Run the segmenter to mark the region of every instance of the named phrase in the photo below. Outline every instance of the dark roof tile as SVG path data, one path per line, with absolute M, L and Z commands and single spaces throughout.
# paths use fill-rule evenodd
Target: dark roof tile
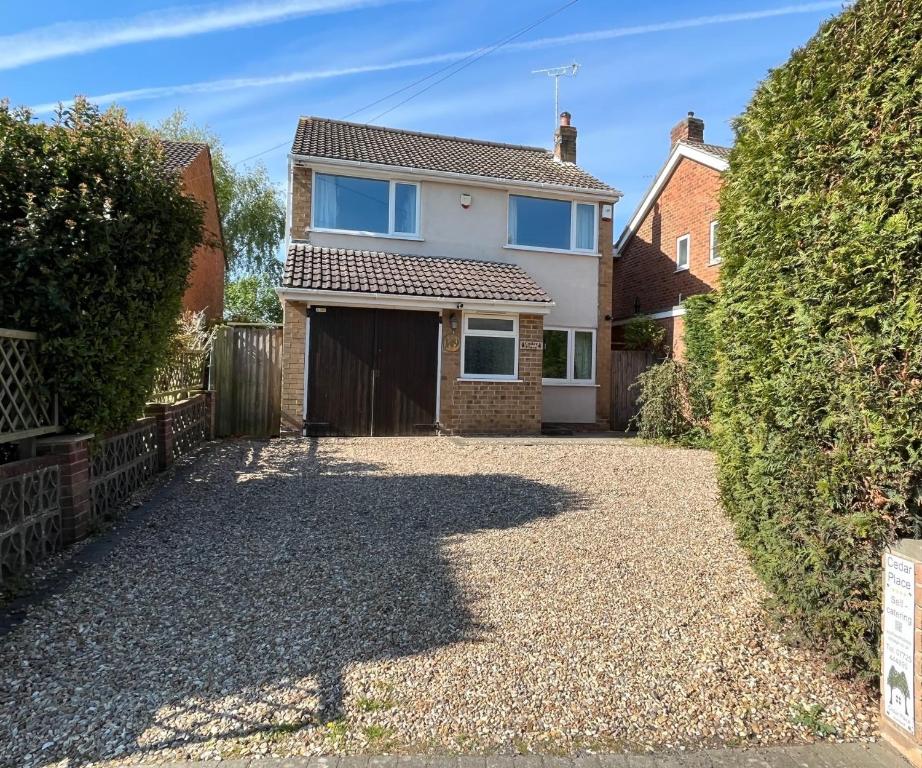
M 557 161 L 551 152 L 543 148 L 498 143 L 441 135 L 422 133 L 313 117 L 301 117 L 292 146 L 292 153 L 306 156 L 462 174 L 511 181 L 530 182 L 575 189 L 608 192 L 615 196 L 622 194 L 573 164 Z
M 309 243 L 292 243 L 288 249 L 283 280 L 283 287 L 432 297 L 441 298 L 479 298 L 502 301 L 552 302 L 551 298 L 526 272 L 512 264 L 406 255 L 388 252 L 368 251 L 355 252 L 348 249 L 317 246 Z
M 732 148 L 718 145 L 709 144 L 701 142 L 687 140 L 683 140 L 682 143 L 688 146 L 699 149 L 723 160 L 728 160 Z
M 168 171 L 179 171 L 189 166 L 208 145 L 203 143 L 162 140 L 164 155 L 164 168 Z

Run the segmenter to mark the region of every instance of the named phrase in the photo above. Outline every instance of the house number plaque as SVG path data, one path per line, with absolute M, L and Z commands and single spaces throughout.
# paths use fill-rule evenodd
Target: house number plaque
M 538 341 L 520 340 L 520 350 L 543 350 L 543 341 Z
M 443 347 L 444 351 L 453 353 L 458 351 L 460 348 L 460 341 L 459 336 L 455 331 L 450 331 L 443 336 Z

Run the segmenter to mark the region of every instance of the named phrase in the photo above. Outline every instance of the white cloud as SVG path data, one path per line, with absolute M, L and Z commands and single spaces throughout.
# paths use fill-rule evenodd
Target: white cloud
M 248 2 L 225 6 L 195 6 L 169 9 L 124 19 L 61 23 L 0 37 L 0 70 L 11 69 L 46 60 L 129 44 L 194 36 L 211 32 L 256 26 L 308 15 L 336 13 L 366 7 L 388 4 L 397 0 L 273 0 L 266 2 Z
M 484 49 L 453 52 L 410 58 L 375 64 L 315 70 L 304 70 L 259 77 L 235 78 L 126 90 L 88 97 L 90 101 L 98 104 L 119 103 L 199 93 L 211 93 L 249 88 L 258 88 L 395 70 L 437 64 L 457 62 L 472 56 Z M 511 53 L 583 43 L 590 43 L 623 37 L 649 34 L 797 14 L 814 13 L 843 7 L 841 0 L 825 0 L 818 2 L 785 6 L 754 11 L 695 17 L 646 25 L 619 27 L 511 43 L 498 50 L 497 53 Z M 32 111 L 38 114 L 53 112 L 58 103 L 46 103 L 33 106 Z

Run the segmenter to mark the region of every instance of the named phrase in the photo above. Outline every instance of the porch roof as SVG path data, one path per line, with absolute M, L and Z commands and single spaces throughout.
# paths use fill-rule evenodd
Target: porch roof
M 553 304 L 552 299 L 534 279 L 518 266 L 505 263 L 408 255 L 389 252 L 324 247 L 305 243 L 291 243 L 288 249 L 282 288 L 304 289 L 320 291 L 447 299 Z

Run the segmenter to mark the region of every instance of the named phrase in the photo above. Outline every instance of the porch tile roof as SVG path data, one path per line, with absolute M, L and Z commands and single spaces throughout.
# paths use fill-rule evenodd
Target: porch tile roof
M 536 183 L 557 187 L 610 193 L 614 199 L 622 194 L 574 164 L 559 161 L 545 148 L 501 143 L 443 135 L 423 133 L 315 117 L 301 117 L 291 149 L 294 154 L 315 157 L 453 173 L 503 180 Z
M 289 246 L 284 272 L 283 287 L 305 289 L 442 298 L 551 303 L 552 299 L 539 284 L 518 266 L 504 263 L 407 255 L 388 252 L 325 247 L 304 243 L 293 243 Z

